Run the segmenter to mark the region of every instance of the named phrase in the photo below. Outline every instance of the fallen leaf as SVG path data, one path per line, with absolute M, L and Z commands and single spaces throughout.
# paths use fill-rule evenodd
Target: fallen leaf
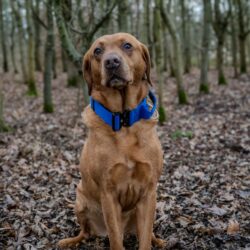
M 231 235 L 234 234 L 238 233 L 240 229 L 240 226 L 237 220 L 233 219 L 232 218 L 229 222 L 227 229 L 227 234 Z

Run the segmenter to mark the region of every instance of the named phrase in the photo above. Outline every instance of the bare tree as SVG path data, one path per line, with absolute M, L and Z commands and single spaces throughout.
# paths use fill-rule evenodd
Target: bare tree
M 28 95 L 35 96 L 37 96 L 37 92 L 35 80 L 35 59 L 34 40 L 34 31 L 33 22 L 31 14 L 32 6 L 32 2 L 31 0 L 27 0 L 25 1 L 26 11 L 27 31 L 28 33 L 28 74 L 27 78 L 28 88 Z
M 44 71 L 44 87 L 43 92 L 44 100 L 44 104 L 43 108 L 44 112 L 48 113 L 52 113 L 54 109 L 53 107 L 52 96 L 51 87 L 53 63 L 54 49 L 54 31 L 53 12 L 52 14 L 53 9 L 52 6 L 53 4 L 51 0 L 47 0 L 47 5 L 46 3 L 47 9 L 47 38 L 45 50 Z
M 19 6 L 16 6 L 16 4 L 14 1 L 10 1 L 11 5 L 11 8 L 14 15 L 17 27 L 18 45 L 19 43 L 20 58 L 21 68 L 23 79 L 23 81 L 26 85 L 28 82 L 27 77 L 27 73 L 25 57 L 25 49 L 24 44 L 25 38 L 23 26 L 23 22 L 22 17 L 18 10 L 19 9 L 21 8 L 19 4 Z
M 63 14 L 63 10 L 62 1 L 58 0 L 55 0 L 55 12 L 57 24 L 62 45 L 63 48 L 72 62 L 74 63 L 79 73 L 82 73 L 81 64 L 82 66 L 82 56 L 87 50 L 91 43 L 93 38 L 96 33 L 102 26 L 103 22 L 109 19 L 110 16 L 118 1 L 114 0 L 112 3 L 101 17 L 95 22 L 93 22 L 94 18 L 93 17 L 91 25 L 86 23 L 82 24 L 83 30 L 79 30 L 73 29 L 76 33 L 82 36 L 82 49 L 81 53 L 77 50 L 75 45 L 72 39 L 69 34 L 69 27 L 66 22 Z M 84 97 L 86 104 L 88 100 L 86 84 L 84 84 Z M 82 78 L 79 74 L 79 76 L 82 80 Z
M 5 28 L 3 14 L 4 10 L 3 7 L 4 9 L 3 3 L 5 3 L 1 0 L 0 3 L 0 25 L 1 39 L 1 43 L 3 59 L 3 70 L 4 72 L 8 72 L 9 71 L 7 55 L 7 48 L 6 41 Z
M 190 73 L 191 65 L 191 60 L 190 41 L 190 17 L 189 10 L 187 7 L 187 1 L 185 0 L 180 0 L 181 4 L 181 8 L 182 26 L 182 37 L 184 60 L 184 72 L 186 73 Z
M 15 34 L 16 32 L 16 26 L 15 17 L 13 12 L 12 10 L 11 17 L 11 25 L 10 42 L 10 46 L 11 58 L 12 64 L 14 71 L 15 74 L 18 73 L 16 58 L 16 52 L 15 48 L 16 48 L 15 44 L 16 38 Z
M 155 65 L 157 73 L 158 85 L 159 106 L 159 122 L 162 123 L 166 120 L 166 116 L 163 101 L 163 84 L 164 80 L 163 71 L 163 58 L 162 37 L 162 23 L 160 9 L 160 0 L 155 0 L 154 14 L 153 31 L 154 39 L 155 59 Z
M 245 73 L 247 72 L 246 53 L 246 43 L 247 37 L 250 32 L 250 28 L 249 25 L 250 21 L 249 12 L 248 7 L 249 9 L 248 2 L 245 0 L 238 0 L 236 1 L 238 8 L 238 15 L 239 31 L 238 36 L 239 34 L 239 38 L 240 58 L 240 71 L 241 73 Z
M 35 49 L 35 68 L 37 71 L 41 71 L 42 70 L 41 63 L 41 55 L 40 51 L 41 41 L 41 26 L 38 20 L 35 17 L 34 24 L 35 29 L 34 27 Z M 36 0 L 34 9 L 36 13 L 36 14 L 38 17 L 40 13 L 40 9 L 41 3 L 43 1 L 37 0 Z
M 182 73 L 183 72 L 182 65 L 182 55 L 180 39 L 176 30 L 174 23 L 170 17 L 170 14 L 165 9 L 164 11 L 163 0 L 160 0 L 161 8 L 160 7 L 161 13 L 161 15 L 164 23 L 167 27 L 170 33 L 173 42 L 175 58 L 175 65 L 176 63 L 175 70 L 175 75 L 177 84 L 178 92 L 179 103 L 182 104 L 187 104 L 188 102 L 187 96 L 185 90 L 183 86 L 183 82 Z
M 209 56 L 210 40 L 210 34 L 211 14 L 211 4 L 210 0 L 203 0 L 203 28 L 202 39 L 201 58 L 201 66 L 200 85 L 200 92 L 207 93 L 209 93 L 208 71 Z
M 222 3 L 221 0 L 218 0 L 214 1 L 214 9 L 213 26 L 217 40 L 217 58 L 218 78 L 218 84 L 222 85 L 226 85 L 227 83 L 223 68 L 224 60 L 224 56 L 223 49 L 225 42 L 225 37 L 229 20 L 230 13 L 229 9 L 226 9 L 225 2 Z
M 231 43 L 232 55 L 232 59 L 234 71 L 234 77 L 237 77 L 238 75 L 238 62 L 237 51 L 238 47 L 237 38 L 238 35 L 237 34 L 236 22 L 234 21 L 237 19 L 236 10 L 235 1 L 231 0 L 229 0 L 229 5 L 230 13 L 231 19 L 230 17 L 231 37 Z
M 3 107 L 4 99 L 2 87 L 3 85 L 3 74 L 0 69 L 0 132 L 8 132 L 10 128 L 7 125 L 4 120 Z
M 118 6 L 118 23 L 119 31 L 122 32 L 128 32 L 129 28 L 128 15 L 129 17 L 129 2 L 127 1 L 119 1 Z

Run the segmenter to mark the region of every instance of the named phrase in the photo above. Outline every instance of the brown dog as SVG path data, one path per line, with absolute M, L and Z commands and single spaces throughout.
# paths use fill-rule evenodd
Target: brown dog
M 75 208 L 76 215 L 82 231 L 77 237 L 64 239 L 59 242 L 59 247 L 69 247 L 75 245 L 90 235 L 108 235 L 111 249 L 116 250 L 122 250 L 124 233 L 136 233 L 139 240 L 139 250 L 151 249 L 151 242 L 163 247 L 163 241 L 155 237 L 153 233 L 153 226 L 156 202 L 156 186 L 162 170 L 163 156 L 161 146 L 155 128 L 157 121 L 157 112 L 148 120 L 142 119 L 130 127 L 122 127 L 117 133 L 97 115 L 89 105 L 84 112 L 84 121 L 89 129 L 89 134 L 83 149 L 80 162 L 80 170 L 82 179 L 77 188 L 77 194 Z M 101 103 L 104 107 L 113 112 L 121 112 L 134 109 L 148 94 L 150 82 L 150 59 L 148 49 L 134 37 L 126 33 L 118 33 L 111 35 L 106 35 L 96 40 L 84 57 L 84 76 L 88 84 L 89 92 L 93 99 Z

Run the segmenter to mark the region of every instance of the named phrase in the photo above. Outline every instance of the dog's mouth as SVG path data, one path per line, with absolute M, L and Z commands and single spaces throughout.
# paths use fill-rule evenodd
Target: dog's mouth
M 130 83 L 130 81 L 118 75 L 114 74 L 108 79 L 107 84 L 108 86 L 114 88 L 120 89 L 125 87 L 126 86 Z

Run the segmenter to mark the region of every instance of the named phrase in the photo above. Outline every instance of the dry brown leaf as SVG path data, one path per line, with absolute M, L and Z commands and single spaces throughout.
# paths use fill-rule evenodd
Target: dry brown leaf
M 227 229 L 227 234 L 231 235 L 234 234 L 238 233 L 240 229 L 240 225 L 237 220 L 233 219 L 232 218 L 229 222 Z
M 181 217 L 177 217 L 179 218 L 177 219 L 182 226 L 185 227 L 191 223 L 192 223 L 192 217 L 188 216 L 189 217 L 185 216 L 179 216 Z

